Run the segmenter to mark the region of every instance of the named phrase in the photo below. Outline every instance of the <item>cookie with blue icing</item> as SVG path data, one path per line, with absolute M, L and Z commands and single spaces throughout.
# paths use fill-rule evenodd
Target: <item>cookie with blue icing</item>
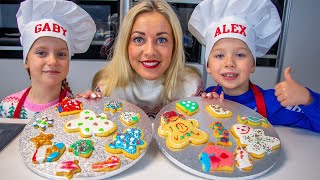
M 44 146 L 42 146 L 37 149 L 36 150 L 32 158 L 32 162 L 35 164 L 39 164 L 47 162 L 53 162 L 58 160 L 64 152 L 66 148 L 64 144 L 65 143 L 59 142 L 60 143 L 55 142 L 52 146 L 48 147 Z

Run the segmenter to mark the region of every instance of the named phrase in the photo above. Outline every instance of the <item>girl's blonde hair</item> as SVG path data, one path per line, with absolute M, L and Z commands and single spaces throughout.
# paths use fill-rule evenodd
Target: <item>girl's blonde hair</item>
M 115 43 L 113 56 L 109 64 L 95 74 L 92 84 L 92 90 L 96 89 L 96 85 L 100 83 L 104 85 L 104 89 L 102 91 L 104 96 L 110 96 L 115 87 L 124 87 L 134 80 L 135 76 L 139 76 L 132 68 L 129 62 L 127 49 L 130 38 L 133 25 L 137 17 L 138 16 L 143 13 L 153 12 L 157 12 L 163 15 L 167 19 L 171 26 L 173 34 L 174 44 L 171 63 L 170 65 L 164 74 L 163 87 L 164 85 L 163 97 L 169 101 L 173 100 L 173 91 L 182 81 L 183 71 L 185 71 L 185 56 L 183 46 L 183 34 L 179 19 L 174 11 L 168 3 L 163 0 L 143 0 L 129 10 L 123 21 L 116 40 Z

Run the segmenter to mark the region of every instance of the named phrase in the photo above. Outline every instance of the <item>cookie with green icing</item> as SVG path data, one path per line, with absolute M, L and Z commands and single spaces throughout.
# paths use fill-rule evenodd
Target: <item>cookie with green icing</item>
M 91 140 L 78 140 L 69 147 L 68 151 L 73 153 L 76 156 L 84 157 L 85 158 L 89 158 L 91 155 L 94 149 L 94 142 Z
M 123 122 L 125 125 L 130 126 L 134 124 L 139 122 L 140 118 L 140 114 L 135 112 L 123 112 L 120 114 L 120 118 L 121 122 Z
M 181 110 L 189 115 L 192 115 L 198 112 L 199 110 L 199 106 L 197 102 L 195 102 L 187 100 L 183 100 L 176 103 L 176 108 Z

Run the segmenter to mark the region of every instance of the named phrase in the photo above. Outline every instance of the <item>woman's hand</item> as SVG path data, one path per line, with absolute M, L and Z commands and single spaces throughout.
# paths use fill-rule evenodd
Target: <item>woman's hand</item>
M 100 98 L 102 97 L 100 93 L 98 92 L 94 92 L 90 90 L 88 90 L 84 93 L 81 93 L 76 95 L 77 99 L 78 98 L 93 99 Z
M 215 92 L 210 92 L 208 93 L 204 92 L 201 94 L 202 98 L 204 98 L 213 99 L 211 98 L 223 100 L 224 99 L 224 95 L 223 90 L 220 95 Z

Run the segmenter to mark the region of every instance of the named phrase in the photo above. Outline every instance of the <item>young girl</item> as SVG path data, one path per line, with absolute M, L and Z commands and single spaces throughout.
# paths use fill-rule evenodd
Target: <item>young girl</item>
M 68 86 L 66 79 L 69 69 L 70 58 L 75 53 L 82 53 L 87 50 L 92 40 L 96 30 L 94 21 L 88 13 L 72 2 L 56 0 L 29 0 L 22 2 L 17 14 L 17 19 L 19 30 L 21 34 L 21 43 L 23 47 L 23 54 L 24 66 L 31 80 L 31 86 L 19 92 L 6 97 L 0 104 L 0 116 L 10 118 L 19 118 L 24 119 L 31 118 L 38 113 L 51 106 L 56 104 L 66 96 L 72 96 L 72 92 Z
M 113 56 L 111 62 L 96 74 L 92 83 L 93 90 L 100 90 L 104 96 L 109 96 L 119 98 L 135 104 L 144 110 L 149 116 L 154 117 L 159 110 L 169 102 L 185 97 L 199 94 L 202 90 L 202 84 L 200 75 L 193 68 L 185 66 L 185 59 L 183 47 L 182 32 L 179 20 L 169 4 L 162 0 L 144 0 L 139 3 L 130 9 L 123 21 L 115 44 Z
M 189 29 L 194 36 L 206 46 L 207 72 L 211 74 L 212 78 L 217 82 L 218 86 L 212 86 L 206 89 L 207 94 L 203 94 L 203 97 L 211 97 L 218 98 L 220 93 L 225 92 L 220 97 L 237 102 L 257 111 L 275 125 L 282 125 L 305 128 L 313 131 L 320 132 L 320 95 L 306 88 L 294 81 L 290 75 L 290 68 L 285 69 L 285 81 L 276 85 L 275 90 L 264 90 L 250 82 L 249 75 L 255 71 L 255 61 L 256 57 L 263 56 L 276 41 L 279 36 L 281 25 L 280 19 L 276 9 L 270 0 L 203 0 L 195 9 L 189 21 Z

